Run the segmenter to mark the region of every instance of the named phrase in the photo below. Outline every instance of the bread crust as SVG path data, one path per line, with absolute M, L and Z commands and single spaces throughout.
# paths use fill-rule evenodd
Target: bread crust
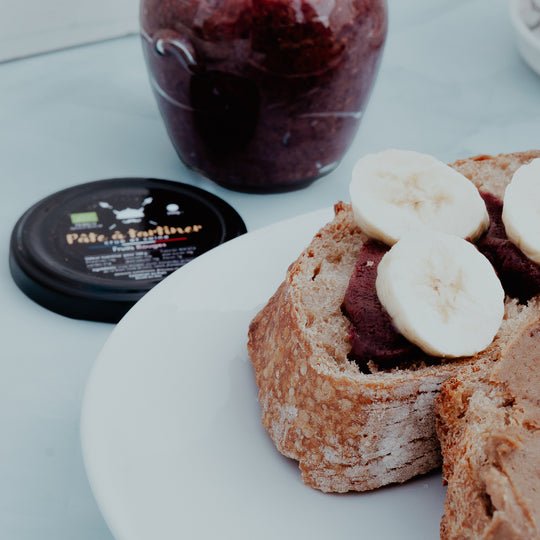
M 310 244 L 289 268 L 283 282 L 264 308 L 255 316 L 249 328 L 248 351 L 253 364 L 262 412 L 262 422 L 280 452 L 298 461 L 304 483 L 326 492 L 365 491 L 393 483 L 400 483 L 420 474 L 426 473 L 441 465 L 440 447 L 436 432 L 433 403 L 442 383 L 461 368 L 497 359 L 519 308 L 510 298 L 507 302 L 507 312 L 501 329 L 491 346 L 477 356 L 427 365 L 422 360 L 407 368 L 361 373 L 356 365 L 346 358 L 351 346 L 346 338 L 349 323 L 341 311 L 341 304 L 360 249 L 366 237 L 354 222 L 350 205 L 338 202 L 335 207 L 335 218 L 317 233 Z M 480 187 L 500 197 L 513 173 L 521 164 L 540 156 L 540 152 L 532 151 L 493 157 L 479 156 L 456 162 L 453 166 Z
M 513 318 L 511 335 L 502 348 L 497 362 L 471 365 L 443 383 L 440 392 L 435 399 L 436 425 L 444 459 L 443 478 L 448 487 L 441 527 L 441 540 L 475 539 L 482 540 L 540 540 L 540 300 L 537 296 Z

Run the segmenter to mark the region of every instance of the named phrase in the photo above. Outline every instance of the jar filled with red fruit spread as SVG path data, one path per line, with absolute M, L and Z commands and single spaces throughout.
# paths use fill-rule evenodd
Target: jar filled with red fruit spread
M 154 94 L 171 140 L 182 161 L 188 166 L 221 185 L 241 191 L 276 192 L 302 187 L 335 168 L 349 147 L 356 133 L 377 73 L 387 30 L 387 8 L 385 0 L 141 0 L 141 31 L 144 53 Z

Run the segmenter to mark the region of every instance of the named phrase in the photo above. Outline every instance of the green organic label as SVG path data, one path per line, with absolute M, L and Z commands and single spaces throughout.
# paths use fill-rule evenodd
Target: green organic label
M 97 212 L 93 211 L 89 211 L 91 212 L 71 213 L 70 216 L 72 224 L 77 225 L 75 224 L 90 223 L 94 223 L 98 222 L 98 217 Z

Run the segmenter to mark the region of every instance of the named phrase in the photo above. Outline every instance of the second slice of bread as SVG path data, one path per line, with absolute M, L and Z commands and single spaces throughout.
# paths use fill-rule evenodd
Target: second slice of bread
M 433 401 L 443 382 L 464 366 L 477 362 L 495 360 L 511 334 L 523 308 L 511 299 L 507 299 L 505 319 L 492 345 L 476 357 L 425 363 L 425 357 L 391 370 L 381 371 L 373 367 L 371 373 L 361 373 L 356 364 L 348 359 L 350 344 L 347 336 L 350 323 L 340 309 L 359 251 L 366 237 L 356 225 L 349 205 L 339 202 L 335 208 L 335 218 L 317 233 L 311 243 L 289 268 L 284 281 L 269 302 L 253 320 L 249 330 L 248 349 L 254 368 L 262 411 L 262 421 L 279 451 L 298 461 L 305 484 L 328 492 L 363 491 L 406 480 L 440 466 L 441 458 L 439 443 L 436 435 Z M 454 166 L 480 187 L 500 197 L 517 167 L 540 155 L 538 151 L 493 157 L 481 156 L 458 162 Z
M 529 303 L 515 322 L 515 331 L 502 349 L 500 359 L 494 363 L 481 363 L 470 366 L 443 383 L 441 390 L 435 401 L 436 423 L 444 460 L 443 471 L 444 479 L 448 486 L 444 514 L 441 524 L 441 540 L 483 539 L 526 540 L 540 539 L 540 311 L 538 298 Z

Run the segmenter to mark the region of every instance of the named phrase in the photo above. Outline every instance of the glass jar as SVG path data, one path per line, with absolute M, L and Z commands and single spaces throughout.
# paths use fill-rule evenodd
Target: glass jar
M 387 30 L 387 8 L 385 0 L 141 0 L 141 31 L 144 54 L 154 94 L 171 140 L 182 161 L 188 166 L 221 185 L 241 191 L 274 192 L 298 188 L 331 171 L 337 166 L 354 138 L 370 95 L 379 65 Z

